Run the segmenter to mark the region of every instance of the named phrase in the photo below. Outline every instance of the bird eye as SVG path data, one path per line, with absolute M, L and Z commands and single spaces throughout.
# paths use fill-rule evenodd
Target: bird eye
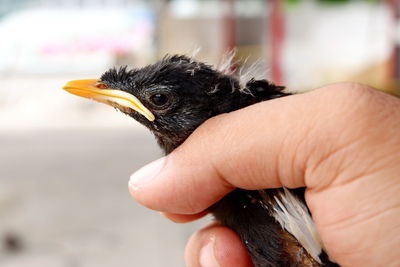
M 168 101 L 168 97 L 164 94 L 159 93 L 152 95 L 150 98 L 150 99 L 154 105 L 159 106 L 159 107 L 164 106 Z

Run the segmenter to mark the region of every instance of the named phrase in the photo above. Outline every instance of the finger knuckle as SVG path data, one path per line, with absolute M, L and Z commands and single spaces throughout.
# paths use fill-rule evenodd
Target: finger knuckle
M 347 100 L 351 101 L 358 100 L 363 100 L 369 98 L 376 90 L 366 85 L 354 82 L 341 82 L 343 83 L 338 83 L 326 86 L 321 89 L 328 99 L 338 99 L 342 101 L 346 101 Z

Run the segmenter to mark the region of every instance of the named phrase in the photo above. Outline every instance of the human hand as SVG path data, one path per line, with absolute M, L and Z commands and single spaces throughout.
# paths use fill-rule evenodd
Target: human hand
M 147 207 L 164 212 L 167 217 L 178 222 L 190 221 L 206 214 L 206 209 L 236 187 L 250 190 L 285 186 L 289 188 L 306 187 L 306 200 L 329 256 L 342 266 L 394 266 L 399 264 L 398 256 L 400 245 L 400 140 L 400 99 L 385 94 L 357 84 L 334 84 L 308 93 L 295 95 L 259 103 L 232 113 L 218 116 L 207 121 L 194 132 L 185 143 L 169 155 L 146 166 L 133 174 L 129 185 L 130 191 L 134 198 Z M 233 231 L 213 223 L 196 233 L 189 241 L 186 251 L 186 261 L 189 266 L 246 266 L 251 266 L 245 249 Z

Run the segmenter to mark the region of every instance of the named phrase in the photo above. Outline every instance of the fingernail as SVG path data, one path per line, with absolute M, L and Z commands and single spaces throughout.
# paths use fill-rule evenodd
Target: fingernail
M 200 256 L 199 263 L 200 261 L 200 266 L 205 267 L 220 267 L 220 266 L 215 257 L 214 250 L 215 241 L 215 237 L 213 235 L 205 246 L 201 248 L 200 252 Z
M 160 172 L 164 166 L 165 164 L 165 157 L 163 157 L 150 163 L 141 168 L 131 175 L 129 182 L 129 186 L 133 191 L 138 190 L 147 185 L 153 182 Z

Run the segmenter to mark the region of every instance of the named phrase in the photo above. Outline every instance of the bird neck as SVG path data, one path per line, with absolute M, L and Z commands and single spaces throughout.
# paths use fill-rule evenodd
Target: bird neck
M 160 148 L 161 148 L 165 155 L 167 155 L 170 153 L 182 143 L 184 142 L 175 137 L 169 138 L 168 138 L 164 135 L 165 136 L 161 136 L 156 133 L 154 133 L 155 137 Z

